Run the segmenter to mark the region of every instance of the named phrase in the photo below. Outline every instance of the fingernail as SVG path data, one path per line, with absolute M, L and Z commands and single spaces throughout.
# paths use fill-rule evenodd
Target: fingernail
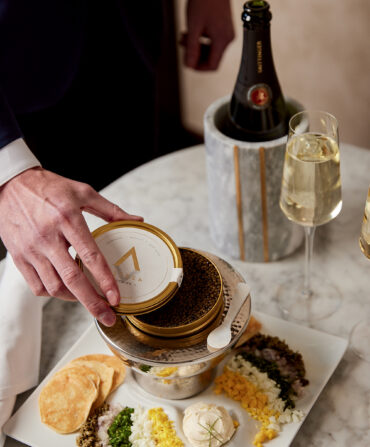
M 114 306 L 118 305 L 120 301 L 120 297 L 118 293 L 117 292 L 113 290 L 108 290 L 106 294 L 106 297 L 110 304 Z
M 116 321 L 116 315 L 111 312 L 105 312 L 99 316 L 98 319 L 100 322 L 106 326 L 110 327 L 114 325 Z

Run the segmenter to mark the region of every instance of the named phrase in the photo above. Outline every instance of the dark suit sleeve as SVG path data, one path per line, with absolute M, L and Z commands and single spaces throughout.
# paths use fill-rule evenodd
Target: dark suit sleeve
M 22 137 L 22 133 L 20 129 L 14 114 L 8 103 L 8 102 L 0 85 L 0 149 L 16 139 Z

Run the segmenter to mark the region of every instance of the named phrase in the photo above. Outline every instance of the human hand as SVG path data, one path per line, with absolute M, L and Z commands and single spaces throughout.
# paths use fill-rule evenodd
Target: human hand
M 82 215 L 82 210 L 102 218 L 108 222 L 120 220 L 144 220 L 140 217 L 128 214 L 117 206 L 105 199 L 88 185 L 65 178 L 41 168 L 33 168 L 23 172 L 6 183 L 0 190 L 0 236 L 18 268 L 26 280 L 34 294 L 38 296 L 51 296 L 67 300 L 79 300 L 93 316 L 107 326 L 113 325 L 116 317 L 110 306 L 116 306 L 120 300 L 118 286 L 103 256 L 99 250 Z M 74 248 L 85 266 L 89 269 L 107 300 L 99 296 L 68 251 L 70 245 Z
M 180 43 L 185 47 L 185 57 L 184 62 L 187 67 L 199 70 L 217 70 L 224 51 L 227 46 L 234 38 L 234 31 L 231 13 L 230 0 L 188 0 L 187 7 L 187 23 L 188 31 L 183 36 Z

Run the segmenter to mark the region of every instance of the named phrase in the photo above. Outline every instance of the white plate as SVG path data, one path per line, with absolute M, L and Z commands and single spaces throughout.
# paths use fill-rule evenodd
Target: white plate
M 330 377 L 337 366 L 347 347 L 347 340 L 269 316 L 265 314 L 254 312 L 255 316 L 261 321 L 264 333 L 277 336 L 287 342 L 291 349 L 297 350 L 302 354 L 307 372 L 306 376 L 311 383 L 306 388 L 304 397 L 297 402 L 297 408 L 303 411 L 307 415 Z M 32 447 L 75 447 L 76 434 L 64 435 L 59 435 L 41 423 L 38 408 L 38 397 L 41 390 L 52 374 L 75 357 L 91 353 L 111 353 L 99 335 L 93 324 L 88 329 L 60 361 L 22 406 L 4 426 L 4 433 Z M 189 405 L 198 401 L 211 402 L 223 405 L 240 423 L 236 433 L 228 445 L 235 447 L 253 447 L 252 441 L 257 429 L 257 422 L 253 421 L 238 403 L 224 396 L 218 396 L 213 393 L 212 386 L 200 394 L 190 399 L 174 401 L 156 398 L 139 388 L 131 374 L 128 373 L 125 382 L 112 395 L 110 402 L 118 402 L 123 405 L 134 406 L 141 405 L 147 408 L 161 406 L 175 423 L 178 435 L 185 441 L 181 428 L 182 412 Z M 278 437 L 265 445 L 271 447 L 288 447 L 304 421 L 285 425 Z

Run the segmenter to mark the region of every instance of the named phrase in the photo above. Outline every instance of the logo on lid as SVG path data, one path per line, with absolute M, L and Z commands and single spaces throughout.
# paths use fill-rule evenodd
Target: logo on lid
M 248 103 L 252 108 L 261 110 L 266 108 L 270 105 L 272 95 L 270 87 L 266 84 L 256 84 L 249 89 L 247 93 L 247 99 Z
M 113 265 L 116 270 L 118 277 L 115 274 L 115 278 L 118 282 L 125 283 L 131 285 L 136 282 L 141 282 L 143 278 L 139 277 L 135 277 L 136 272 L 140 272 L 140 268 L 138 259 L 134 245 L 122 256 L 115 262 L 114 261 Z M 133 262 L 129 263 L 129 258 Z M 132 267 L 127 268 L 128 264 Z

